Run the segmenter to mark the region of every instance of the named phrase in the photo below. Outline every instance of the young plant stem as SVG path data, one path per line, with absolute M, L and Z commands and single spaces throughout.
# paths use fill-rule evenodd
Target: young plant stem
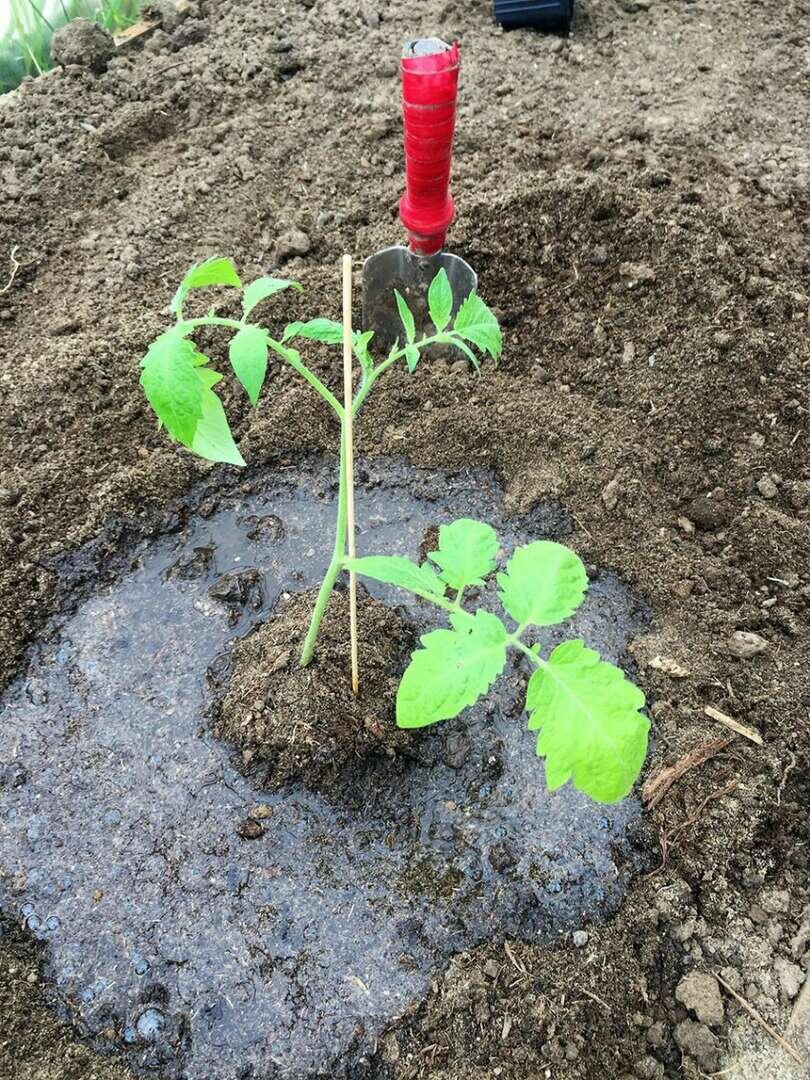
M 338 509 L 333 554 L 321 584 L 299 660 L 300 666 L 307 666 L 312 660 L 314 649 L 329 599 L 343 567 L 346 550 L 348 508 L 347 503 L 348 485 L 348 462 L 346 428 L 343 410 L 330 393 L 309 371 L 310 378 L 305 377 L 331 405 L 341 419 L 341 433 L 338 498 Z M 363 379 L 353 400 L 352 415 L 356 416 L 378 377 L 405 355 L 405 348 L 393 352 Z M 434 338 L 427 338 L 420 342 L 420 347 L 433 342 Z M 447 610 L 457 610 L 457 606 L 447 601 Z M 231 320 L 220 320 L 224 325 L 229 325 Z
M 347 526 L 347 453 L 345 424 L 341 422 L 341 443 L 339 472 L 338 509 L 333 554 L 320 588 L 300 657 L 301 667 L 308 665 L 312 659 L 314 648 L 327 605 L 337 579 L 342 569 L 345 553 Z

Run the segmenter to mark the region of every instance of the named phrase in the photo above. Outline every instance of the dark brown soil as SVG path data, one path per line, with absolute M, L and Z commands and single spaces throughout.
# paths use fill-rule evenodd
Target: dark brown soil
M 354 697 L 351 686 L 348 592 L 332 593 L 320 631 L 316 655 L 309 666 L 301 668 L 298 657 L 318 591 L 309 591 L 291 598 L 275 616 L 238 644 L 233 655 L 233 667 L 213 733 L 238 748 L 244 767 L 263 766 L 264 782 L 277 785 L 298 777 L 314 788 L 328 781 L 348 762 L 376 754 L 392 757 L 408 745 L 410 734 L 395 726 L 395 700 L 398 681 L 415 637 L 396 614 L 360 589 L 358 597 L 358 632 L 363 642 L 361 693 Z
M 588 561 L 617 571 L 655 610 L 654 630 L 633 649 L 652 708 L 655 739 L 646 778 L 720 735 L 733 740 L 709 761 L 687 772 L 649 814 L 661 838 L 661 870 L 634 888 L 620 914 L 578 947 L 493 946 L 459 958 L 426 1001 L 382 1040 L 372 1075 L 390 1078 L 603 1080 L 694 1077 L 732 1066 L 755 1034 L 750 1020 L 730 998 L 712 1035 L 674 994 L 687 971 L 719 971 L 775 1026 L 783 1029 L 809 961 L 801 914 L 808 903 L 810 506 L 806 104 L 803 81 L 810 17 L 806 0 L 764 6 L 749 0 L 582 0 L 571 40 L 494 28 L 485 2 L 424 0 L 362 3 L 208 0 L 194 20 L 118 57 L 100 77 L 72 70 L 27 85 L 0 106 L 0 260 L 15 249 L 21 267 L 0 297 L 0 676 L 7 681 L 54 604 L 56 582 L 44 560 L 92 538 L 113 515 L 139 520 L 212 471 L 159 435 L 137 386 L 137 361 L 166 320 L 166 305 L 187 264 L 214 253 L 233 255 L 246 277 L 280 268 L 306 282 L 307 294 L 278 301 L 271 318 L 338 313 L 339 255 L 349 249 L 359 258 L 396 240 L 401 168 L 395 60 L 403 38 L 422 31 L 463 38 L 464 70 L 454 187 L 460 212 L 450 244 L 477 268 L 483 294 L 501 311 L 506 345 L 503 362 L 475 377 L 440 361 L 393 373 L 361 416 L 357 440 L 364 455 L 405 453 L 419 466 L 486 464 L 498 471 L 515 508 L 552 497 L 568 506 L 578 529 L 570 540 Z M 12 945 L 2 965 L 0 1076 L 22 1080 L 124 1077 L 116 1064 L 93 1059 L 49 1010 L 33 953 Z M 246 459 L 253 464 L 336 446 L 330 414 L 291 371 L 275 369 L 269 391 L 252 415 L 232 385 L 223 391 Z M 727 642 L 737 630 L 760 634 L 767 648 L 750 660 L 732 656 Z M 709 705 L 760 732 L 761 748 L 705 715 Z M 341 385 L 337 356 L 313 350 L 311 360 L 333 387 Z M 278 242 L 293 228 L 307 233 L 309 251 L 290 259 Z M 221 363 L 223 341 L 212 335 L 205 343 Z M 783 1054 L 770 1043 L 774 1073 Z

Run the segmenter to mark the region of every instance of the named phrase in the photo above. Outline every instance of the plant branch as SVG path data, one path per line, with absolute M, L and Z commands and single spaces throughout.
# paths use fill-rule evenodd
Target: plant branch
M 303 377 L 331 407 L 341 422 L 343 417 L 343 407 L 327 387 L 307 366 L 300 358 L 296 350 L 288 348 L 268 335 L 268 345 Z M 247 325 L 244 321 L 214 316 L 206 316 L 178 321 L 177 326 L 185 335 L 202 326 L 221 326 L 240 331 Z

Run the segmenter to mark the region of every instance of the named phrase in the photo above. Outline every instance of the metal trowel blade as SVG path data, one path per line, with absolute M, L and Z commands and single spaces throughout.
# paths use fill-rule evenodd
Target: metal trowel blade
M 452 291 L 454 316 L 465 297 L 477 288 L 477 275 L 465 261 L 456 255 L 440 252 L 430 256 L 420 255 L 403 246 L 394 246 L 384 249 L 366 259 L 363 268 L 363 329 L 375 331 L 374 347 L 381 350 L 389 350 L 397 340 L 404 343 L 405 333 L 398 311 L 394 294 L 395 289 L 399 291 L 414 314 L 417 339 L 435 332 L 428 310 L 428 290 L 431 282 L 441 268 L 445 269 Z

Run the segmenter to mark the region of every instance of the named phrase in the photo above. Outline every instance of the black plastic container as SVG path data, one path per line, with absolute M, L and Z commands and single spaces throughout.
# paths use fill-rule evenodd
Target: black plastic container
M 494 0 L 494 16 L 496 21 L 506 29 L 526 27 L 549 30 L 569 30 L 573 19 L 574 9 L 574 0 Z

